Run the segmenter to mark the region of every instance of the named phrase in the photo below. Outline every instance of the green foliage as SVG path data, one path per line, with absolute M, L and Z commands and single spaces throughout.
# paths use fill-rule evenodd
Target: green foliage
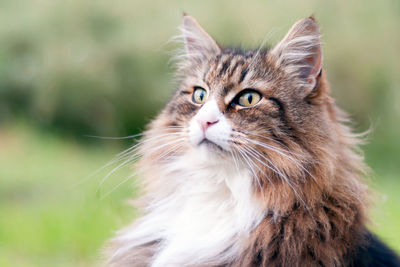
M 0 14 L 2 21 L 0 28 L 0 120 L 10 119 L 16 114 L 22 114 L 39 125 L 78 137 L 83 134 L 104 135 L 120 135 L 131 134 L 143 129 L 143 125 L 150 120 L 169 97 L 174 89 L 172 67 L 168 62 L 170 52 L 178 47 L 167 41 L 178 32 L 182 10 L 194 15 L 205 28 L 223 44 L 257 48 L 266 35 L 269 44 L 275 44 L 296 20 L 314 13 L 322 26 L 325 63 L 335 96 L 339 99 L 339 103 L 353 113 L 364 129 L 368 127 L 369 117 L 378 118 L 392 114 L 393 118 L 399 118 L 399 111 L 392 108 L 399 99 L 400 39 L 398 28 L 400 21 L 398 2 L 388 0 L 371 2 L 354 1 L 350 2 L 290 1 L 204 1 L 200 3 L 174 0 L 167 3 L 159 1 L 153 2 L 116 0 L 82 1 L 78 0 L 66 1 L 45 1 L 8 0 L 1 3 Z M 384 120 L 385 126 L 391 126 L 389 121 Z

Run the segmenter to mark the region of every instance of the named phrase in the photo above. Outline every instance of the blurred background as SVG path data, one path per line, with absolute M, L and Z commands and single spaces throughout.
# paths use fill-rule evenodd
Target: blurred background
M 179 47 L 168 40 L 179 33 L 177 29 L 184 11 L 196 17 L 206 30 L 222 44 L 242 45 L 249 48 L 256 48 L 267 35 L 269 44 L 275 44 L 298 19 L 314 14 L 322 27 L 325 66 L 337 103 L 351 114 L 357 133 L 373 128 L 364 149 L 367 163 L 374 169 L 368 182 L 376 192 L 370 227 L 386 242 L 400 253 L 400 65 L 400 2 L 396 0 L 366 1 L 238 1 L 177 1 L 70 0 L 66 1 L 42 0 L 1 0 L 0 6 L 0 266 L 101 266 L 101 250 L 105 241 L 112 236 L 114 231 L 131 221 L 136 212 L 125 203 L 135 194 L 134 179 L 127 179 L 130 171 L 128 167 L 115 169 L 119 162 L 107 164 L 115 155 L 133 144 L 132 139 L 103 139 L 89 136 L 125 136 L 139 133 L 164 105 L 174 91 L 173 68 L 169 62 L 172 51 Z

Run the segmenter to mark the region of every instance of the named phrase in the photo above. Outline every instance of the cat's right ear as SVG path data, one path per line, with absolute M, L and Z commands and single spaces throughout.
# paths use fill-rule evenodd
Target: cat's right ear
M 306 89 L 306 93 L 310 93 L 318 87 L 322 69 L 322 52 L 319 27 L 315 19 L 311 15 L 311 17 L 300 20 L 291 28 L 282 41 L 277 44 L 271 52 L 276 58 L 277 64 L 283 67 L 288 72 L 299 77 L 299 80 Z
M 180 28 L 183 36 L 185 47 L 185 51 L 187 59 L 197 59 L 206 57 L 220 53 L 221 50 L 219 46 L 215 41 L 198 23 L 194 18 L 184 13 L 182 24 Z

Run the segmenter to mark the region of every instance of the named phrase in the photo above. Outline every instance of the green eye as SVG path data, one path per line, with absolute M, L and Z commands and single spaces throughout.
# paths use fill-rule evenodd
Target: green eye
M 247 107 L 251 107 L 258 103 L 261 99 L 261 95 L 257 92 L 253 90 L 245 90 L 244 92 L 240 94 L 237 102 L 240 106 Z
M 203 104 L 205 101 L 207 95 L 207 91 L 204 89 L 200 87 L 195 87 L 195 89 L 192 96 L 192 101 L 195 103 L 199 104 Z

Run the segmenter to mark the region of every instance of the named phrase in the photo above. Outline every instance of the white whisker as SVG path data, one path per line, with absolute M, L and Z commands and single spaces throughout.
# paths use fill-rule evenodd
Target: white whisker
M 252 143 L 263 147 L 271 150 L 281 155 L 290 160 L 294 163 L 296 164 L 296 166 L 300 168 L 305 172 L 315 181 L 316 181 L 316 178 L 302 165 L 299 161 L 283 152 L 278 150 L 274 147 L 269 145 L 262 142 L 257 141 L 249 139 L 250 138 L 245 138 L 245 140 Z
M 138 170 L 140 171 L 137 171 L 133 173 L 128 176 L 122 181 L 115 186 L 109 191 L 100 198 L 100 200 L 103 200 L 113 192 L 119 188 L 120 186 L 124 184 L 128 181 L 133 177 L 142 172 L 144 171 L 142 170 Z
M 131 178 L 137 174 L 142 172 L 146 170 L 142 168 L 142 169 L 139 170 L 130 175 L 125 179 L 117 185 L 110 191 L 105 194 L 101 199 L 102 200 L 107 196 L 113 192 L 123 184 L 125 183 Z M 181 142 L 180 144 L 176 144 L 160 155 L 158 157 L 153 160 L 161 160 L 165 158 L 168 154 L 172 152 L 176 149 L 182 146 Z M 156 147 L 156 150 L 158 150 L 166 145 L 170 145 L 184 140 L 184 138 L 180 138 L 182 139 L 175 140 L 166 144 L 161 145 L 163 146 Z M 133 160 L 129 159 L 122 164 L 116 167 L 113 171 L 114 173 L 116 169 L 117 169 L 132 162 L 132 161 Z M 112 173 L 110 173 L 103 179 L 97 190 L 98 193 L 102 185 L 105 181 Z M 136 155 L 135 159 L 139 157 L 140 157 L 140 155 Z
M 93 138 L 101 139 L 112 140 L 118 140 L 131 139 L 141 136 L 145 135 L 143 134 L 145 133 L 141 133 L 137 134 L 128 136 L 121 137 L 103 136 L 87 135 L 84 135 L 84 137 Z
M 238 151 L 239 155 L 241 155 L 243 159 L 247 164 L 255 179 L 260 189 L 262 196 L 264 195 L 263 193 L 262 186 L 259 179 L 258 175 L 254 172 L 254 166 L 260 170 L 258 171 L 261 171 L 256 164 L 255 166 L 254 164 L 248 156 L 243 152 L 239 146 L 234 146 L 234 148 Z
M 269 159 L 256 150 L 250 147 L 248 148 L 250 148 L 264 159 L 270 164 L 271 164 L 272 168 L 260 160 L 258 161 L 262 164 L 268 168 L 272 170 L 280 176 L 288 185 L 297 197 L 308 211 L 312 219 L 314 220 L 313 216 L 308 206 L 304 200 L 298 192 L 290 181 L 290 179 L 277 168 L 277 166 Z

